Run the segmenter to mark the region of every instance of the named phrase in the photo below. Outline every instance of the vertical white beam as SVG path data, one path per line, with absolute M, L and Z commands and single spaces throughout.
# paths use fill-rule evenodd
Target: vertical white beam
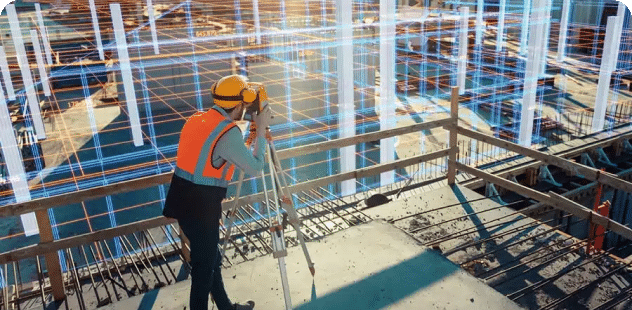
M 523 15 L 521 31 L 520 52 L 521 55 L 525 55 L 527 52 L 527 46 L 529 31 L 529 19 L 531 8 L 531 0 L 525 0 L 523 6 Z
M 355 115 L 354 98 L 353 55 L 352 2 L 345 0 L 336 0 L 337 41 L 337 60 L 339 124 L 339 138 L 351 137 L 355 135 Z M 341 172 L 348 172 L 356 169 L 355 150 L 355 145 L 346 147 L 340 149 L 340 158 Z M 355 180 L 342 181 L 342 195 L 349 195 L 356 193 L 356 185 Z
M 536 108 L 537 84 L 538 79 L 540 54 L 541 46 L 540 42 L 543 38 L 543 34 L 541 30 L 544 22 L 544 8 L 545 0 L 535 0 L 533 9 L 530 20 L 530 30 L 531 36 L 529 37 L 528 54 L 526 65 L 526 69 L 521 113 L 519 139 L 519 144 L 526 147 L 530 147 L 532 138 L 534 114 Z
M 504 45 L 504 38 L 505 18 L 506 4 L 506 0 L 500 0 L 497 32 L 496 51 L 497 52 L 503 51 L 502 50 L 502 49 Z
M 152 39 L 155 54 L 159 54 L 159 50 L 157 34 L 155 22 L 155 18 L 152 0 L 147 0 L 147 8 L 149 20 Z
M 543 23 L 541 24 L 541 28 L 540 32 L 543 32 L 543 39 L 539 41 L 540 43 L 540 60 L 539 75 L 546 74 L 547 57 L 549 48 L 549 43 L 551 24 L 551 20 L 552 0 L 545 0 L 543 16 Z
M 380 0 L 379 14 L 380 26 L 380 128 L 382 130 L 391 129 L 395 127 L 395 102 L 396 98 L 395 87 L 396 83 L 395 74 L 395 18 L 396 8 L 394 0 Z M 388 163 L 394 160 L 395 153 L 394 138 L 389 138 L 380 140 L 380 163 Z M 382 186 L 393 183 L 395 175 L 393 171 L 382 173 L 380 178 Z
M 570 0 L 564 0 L 562 6 L 559 40 L 558 44 L 557 61 L 562 63 L 565 59 L 565 52 L 567 40 L 568 25 L 570 9 Z
M 36 30 L 30 30 L 31 38 L 32 43 L 36 60 L 38 67 L 41 83 L 46 97 L 51 95 L 51 94 L 47 72 L 45 66 L 43 57 L 41 51 L 39 38 Z
M 4 50 L 3 46 L 0 46 L 0 66 L 2 73 L 3 79 L 7 90 L 8 96 L 10 100 L 14 100 L 16 99 L 14 89 L 11 78 L 11 76 L 5 51 Z
M 469 16 L 469 7 L 465 6 L 460 8 L 461 16 L 460 34 L 459 41 L 459 51 L 457 81 L 457 86 L 459 90 L 459 95 L 464 94 L 466 86 L 466 79 L 467 63 L 468 59 L 467 55 L 468 49 L 468 38 Z
M 604 48 L 602 54 L 598 86 L 594 111 L 592 131 L 594 132 L 603 130 L 608 100 L 611 77 L 616 61 L 614 57 L 619 48 L 617 42 L 621 43 L 615 36 L 617 32 L 616 28 L 618 25 L 619 16 L 608 16 L 607 26 L 604 44 Z
M 616 34 L 615 32 L 616 43 L 615 43 L 617 48 L 614 52 L 613 61 L 614 59 L 613 71 L 617 69 L 620 45 L 622 34 L 623 27 L 625 16 L 626 6 L 622 3 L 624 2 L 619 2 L 617 15 L 618 19 L 616 20 L 618 20 L 617 24 L 615 28 Z
M 3 157 L 9 173 L 8 178 L 12 186 L 16 201 L 18 203 L 31 200 L 25 172 L 20 152 L 18 148 L 16 139 L 2 88 L 0 86 L 0 144 Z M 29 213 L 20 215 L 26 236 L 36 235 L 39 232 L 36 218 L 34 213 Z
M 121 74 L 123 80 L 126 99 L 126 104 L 129 115 L 134 145 L 138 147 L 143 145 L 142 132 L 133 82 L 131 66 L 128 53 L 126 40 L 120 7 L 119 3 L 111 3 L 110 7 L 118 55 Z
M 258 0 L 253 0 L 253 13 L 255 26 L 256 42 L 259 46 L 261 43 L 261 29 L 260 24 L 259 7 Z
M 477 4 L 476 23 L 476 33 L 475 44 L 478 46 L 482 44 L 483 38 L 483 20 L 484 4 L 484 0 L 477 0 Z
M 44 23 L 43 18 L 41 11 L 40 5 L 39 3 L 35 3 L 36 13 L 38 20 L 39 28 L 41 35 L 46 55 L 47 62 L 49 65 L 53 64 L 51 51 L 50 46 L 50 42 L 49 42 L 47 30 Z
M 46 135 L 43 122 L 41 116 L 39 104 L 39 100 L 34 87 L 31 73 L 25 49 L 18 17 L 13 3 L 6 6 L 7 14 L 9 18 L 9 23 L 19 66 L 21 71 L 24 87 L 27 97 L 28 105 L 38 139 L 45 139 Z
M 91 13 L 92 22 L 95 38 L 100 59 L 104 61 L 104 53 L 101 38 L 99 25 L 98 20 L 98 18 L 95 5 L 94 0 L 89 0 L 89 4 Z

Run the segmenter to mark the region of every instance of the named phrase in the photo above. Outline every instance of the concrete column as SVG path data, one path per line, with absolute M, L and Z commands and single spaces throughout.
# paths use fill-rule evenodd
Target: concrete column
M 95 38 L 100 59 L 104 61 L 104 53 L 103 48 L 98 21 L 98 18 L 95 5 L 94 0 L 89 0 L 89 4 L 91 13 L 93 29 L 94 30 Z
M 353 55 L 352 2 L 345 0 L 336 0 L 337 42 L 337 60 L 338 91 L 339 137 L 345 138 L 354 136 L 356 132 L 355 125 L 354 89 L 353 62 Z M 340 149 L 340 173 L 356 170 L 355 145 L 346 147 Z M 342 195 L 350 195 L 356 193 L 356 185 L 355 180 L 342 181 Z
M 537 86 L 541 49 L 541 42 L 543 38 L 543 33 L 542 28 L 544 21 L 544 12 L 545 0 L 534 0 L 534 8 L 531 14 L 530 23 L 530 33 L 532 34 L 529 38 L 528 53 L 524 86 L 524 90 L 521 113 L 519 139 L 519 144 L 526 147 L 531 146 L 533 126 L 534 114 L 536 108 Z
M 3 46 L 0 46 L 0 68 L 2 72 L 3 80 L 8 94 L 8 98 L 11 100 L 16 100 L 14 88 L 12 83 L 11 76 L 8 64 L 7 59 Z
M 467 55 L 468 49 L 468 38 L 469 16 L 469 7 L 460 7 L 461 17 L 461 21 L 459 38 L 458 63 L 457 82 L 457 86 L 459 90 L 459 95 L 464 94 L 466 86 L 466 79 L 467 63 L 468 59 Z
M 0 144 L 2 153 L 8 172 L 8 180 L 12 185 L 15 198 L 18 203 L 32 200 L 27 182 L 26 175 L 20 151 L 17 146 L 17 142 L 10 117 L 2 88 L 0 86 Z M 35 213 L 28 213 L 20 216 L 24 230 L 26 236 L 31 236 L 39 233 Z
M 504 45 L 504 38 L 505 18 L 506 4 L 506 0 L 500 0 L 497 32 L 496 51 L 497 52 L 503 51 L 502 50 L 502 49 Z
M 478 47 L 479 46 L 483 43 L 483 24 L 484 0 L 477 0 L 477 4 L 476 23 L 476 34 L 475 43 Z M 525 0 L 528 1 L 530 0 Z
M 152 0 L 147 0 L 147 8 L 151 34 L 154 51 L 155 54 L 159 54 L 159 50 L 157 32 L 155 22 L 155 18 Z
M 41 34 L 42 39 L 42 43 L 43 43 L 46 56 L 47 62 L 49 65 L 53 64 L 52 57 L 49 40 L 48 39 L 48 35 L 47 30 L 44 23 L 40 5 L 39 3 L 35 3 L 36 14 L 38 19 L 39 30 Z
M 111 3 L 110 7 L 118 55 L 119 64 L 123 81 L 125 93 L 127 110 L 129 115 L 134 145 L 138 147 L 143 145 L 142 131 L 140 123 L 139 115 L 133 82 L 131 66 L 127 46 L 120 7 L 120 4 L 116 3 Z
M 37 31 L 32 29 L 30 30 L 31 40 L 35 57 L 37 62 L 40 79 L 45 95 L 50 97 L 51 93 L 48 76 L 45 66 L 43 57 L 41 51 L 39 37 Z
M 594 111 L 592 131 L 594 132 L 603 130 L 609 94 L 611 78 L 616 62 L 615 56 L 619 48 L 620 39 L 616 37 L 619 20 L 619 16 L 610 16 L 608 19 L 600 70 L 595 106 Z
M 521 55 L 525 55 L 527 52 L 527 44 L 529 32 L 529 19 L 531 8 L 531 0 L 524 0 L 523 13 L 523 17 L 521 30 L 520 53 Z
M 395 102 L 396 98 L 395 87 L 396 83 L 395 72 L 395 16 L 396 10 L 394 0 L 380 0 L 379 16 L 380 24 L 380 93 L 380 129 L 385 130 L 395 128 Z M 394 138 L 389 138 L 380 140 L 380 163 L 384 164 L 393 161 L 395 153 Z M 394 171 L 381 173 L 381 186 L 393 183 L 395 175 Z
M 253 12 L 255 28 L 256 40 L 257 45 L 261 45 L 261 36 L 260 17 L 258 0 L 253 0 Z
M 564 0 L 562 6 L 559 40 L 558 44 L 557 61 L 562 63 L 565 59 L 565 53 L 567 37 L 570 8 L 570 0 Z
M 6 6 L 7 13 L 9 20 L 10 28 L 19 67 L 21 71 L 24 87 L 28 101 L 28 105 L 38 139 L 45 139 L 46 135 L 43 122 L 41 116 L 39 104 L 39 99 L 35 91 L 29 64 L 27 58 L 18 17 L 13 3 Z

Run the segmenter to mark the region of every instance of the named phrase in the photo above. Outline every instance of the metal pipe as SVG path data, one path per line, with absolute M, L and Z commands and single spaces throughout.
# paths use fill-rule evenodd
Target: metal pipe
M 120 237 L 118 237 L 120 242 L 122 246 L 122 249 L 126 263 L 126 264 L 131 265 L 134 267 L 131 272 L 133 276 L 133 270 L 135 269 L 143 285 L 142 287 L 138 287 L 139 291 L 141 292 L 145 291 L 149 289 L 149 287 L 145 280 L 132 255 L 123 239 Z M 129 256 L 129 260 L 128 262 L 128 258 Z M 135 284 L 138 285 L 138 283 Z
M 177 281 L 177 277 L 171 268 L 169 264 L 159 247 L 158 247 L 156 242 L 149 230 L 146 230 L 142 232 L 146 235 L 149 235 L 151 242 L 153 242 L 154 245 L 156 245 L 156 250 L 164 261 L 168 270 L 169 270 L 172 275 L 174 279 L 174 281 Z M 155 252 L 154 255 L 155 257 Z
M 128 295 L 128 297 L 130 297 L 134 295 L 132 291 L 128 288 L 117 263 L 108 245 L 106 240 L 103 240 L 106 249 L 108 254 L 109 254 L 112 261 L 119 276 L 119 278 L 122 283 L 123 289 L 125 290 Z M 102 253 L 103 251 L 102 246 L 101 246 L 100 242 L 97 241 L 97 243 Z M 133 275 L 131 272 L 133 280 L 136 282 L 136 280 Z
M 147 262 L 149 267 L 148 267 L 152 272 L 156 278 L 157 282 L 158 282 L 158 286 L 162 287 L 164 284 L 160 279 L 156 271 L 155 270 L 151 261 L 147 256 L 140 243 L 135 233 L 131 233 L 137 243 L 138 244 L 141 255 Z M 130 246 L 133 248 L 132 244 L 130 242 Z M 164 275 L 165 277 L 166 279 L 166 275 Z
M 44 283 L 41 265 L 39 258 L 39 256 L 36 256 L 37 269 L 39 288 L 40 286 L 40 296 L 42 301 L 43 309 L 46 310 L 46 304 L 44 290 Z
M 66 249 L 66 260 L 69 260 L 70 264 L 68 265 L 72 266 L 71 274 L 72 274 L 74 278 L 75 292 L 77 295 L 79 306 L 81 310 L 86 310 L 85 301 L 83 297 L 83 289 L 80 282 L 77 269 L 77 266 L 75 262 L 70 249 Z M 100 301 L 97 297 L 98 304 L 100 304 Z M 89 263 L 87 266 L 88 266 L 89 269 Z M 43 293 L 43 288 L 42 291 Z

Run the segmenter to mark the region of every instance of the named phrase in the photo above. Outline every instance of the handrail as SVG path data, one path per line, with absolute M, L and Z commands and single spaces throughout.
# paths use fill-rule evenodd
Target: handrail
M 160 174 L 93 188 L 86 189 L 50 197 L 40 198 L 25 202 L 11 204 L 0 207 L 0 217 L 16 216 L 40 210 L 44 210 L 81 202 L 98 198 L 142 189 L 163 184 L 169 183 L 171 179 L 173 172 L 168 172 Z M 332 140 L 279 151 L 277 154 L 280 159 L 306 155 L 365 142 L 373 141 L 392 137 L 418 131 L 441 127 L 446 125 L 450 122 L 449 118 L 397 128 L 359 135 L 352 137 Z M 231 185 L 237 184 L 234 181 Z

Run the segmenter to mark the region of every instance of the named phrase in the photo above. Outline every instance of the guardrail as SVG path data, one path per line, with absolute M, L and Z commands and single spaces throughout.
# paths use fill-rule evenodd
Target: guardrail
M 160 216 L 123 225 L 65 238 L 54 240 L 51 226 L 48 216 L 49 209 L 87 201 L 102 197 L 138 190 L 169 183 L 172 176 L 172 172 L 157 175 L 69 193 L 52 197 L 43 198 L 21 203 L 16 203 L 0 207 L 0 217 L 17 216 L 35 211 L 37 217 L 40 234 L 40 243 L 0 253 L 0 265 L 40 255 L 44 256 L 54 299 L 61 300 L 65 298 L 64 282 L 58 256 L 57 251 L 83 245 L 165 225 L 174 224 L 175 220 Z M 348 138 L 339 139 L 312 144 L 279 151 L 278 158 L 284 159 L 306 155 L 367 142 L 374 141 L 420 131 L 443 127 L 452 124 L 456 124 L 457 119 L 454 115 L 449 118 L 392 129 L 363 134 Z M 454 157 L 457 151 L 456 147 L 436 151 L 348 172 L 341 173 L 291 185 L 288 189 L 289 193 L 296 193 L 306 190 L 346 180 L 361 178 L 433 160 L 450 155 Z M 244 205 L 256 202 L 264 201 L 264 192 L 238 198 L 238 205 Z M 181 245 L 183 257 L 189 257 L 185 236 L 180 231 Z M 222 208 L 226 210 L 231 206 L 232 200 L 224 201 Z
M 627 239 L 632 240 L 632 229 L 610 219 L 552 192 L 543 193 L 459 162 L 457 158 L 458 150 L 457 139 L 460 134 L 534 159 L 540 162 L 557 166 L 596 182 L 628 192 L 632 192 L 632 184 L 614 175 L 552 155 L 473 131 L 458 125 L 458 88 L 452 88 L 451 112 L 449 118 L 392 129 L 386 130 L 292 148 L 278 152 L 279 159 L 295 157 L 392 137 L 419 131 L 442 127 L 449 131 L 449 147 L 444 149 L 348 172 L 341 173 L 295 184 L 288 188 L 290 194 L 346 180 L 360 178 L 448 156 L 447 182 L 451 185 L 456 184 L 457 171 L 465 172 L 540 202 L 603 226 Z M 116 194 L 134 191 L 171 182 L 171 172 L 90 189 L 0 207 L 0 217 L 15 216 L 31 212 L 36 212 L 40 234 L 40 243 L 5 252 L 0 254 L 0 265 L 39 255 L 44 255 L 54 299 L 60 300 L 65 298 L 64 282 L 57 251 L 112 238 L 173 223 L 176 221 L 160 216 L 124 225 L 61 239 L 53 240 L 51 227 L 48 216 L 48 209 Z M 243 205 L 263 201 L 264 193 L 258 193 L 239 198 L 238 204 Z M 188 256 L 184 235 L 180 232 L 183 258 Z M 226 211 L 233 201 L 224 201 L 223 208 Z M 621 138 L 631 138 L 631 134 Z

